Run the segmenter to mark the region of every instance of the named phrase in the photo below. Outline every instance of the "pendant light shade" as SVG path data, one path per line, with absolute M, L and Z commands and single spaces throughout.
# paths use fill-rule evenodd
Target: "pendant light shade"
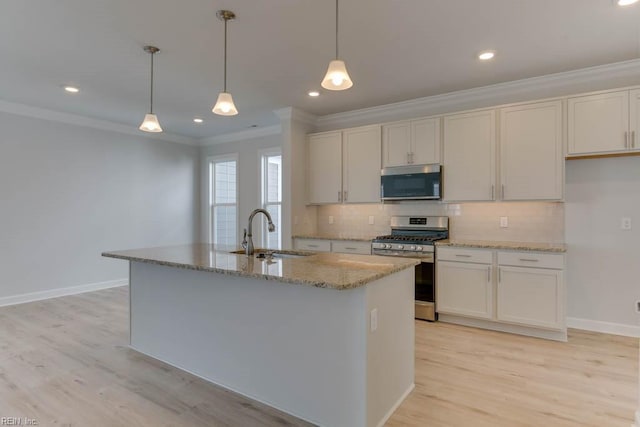
M 353 83 L 346 69 L 344 61 L 337 59 L 331 61 L 324 79 L 321 84 L 322 87 L 329 90 L 346 90 L 353 86 Z
M 139 128 L 141 130 L 147 132 L 153 132 L 155 133 L 162 132 L 162 129 L 160 125 L 156 115 L 149 113 L 151 114 L 146 114 L 142 123 Z
M 148 114 L 146 114 L 142 123 L 139 128 L 141 130 L 147 132 L 158 133 L 163 131 L 159 123 L 157 116 L 153 112 L 153 90 L 154 64 L 153 59 L 155 53 L 159 52 L 159 48 L 152 46 L 145 46 L 143 50 L 151 55 L 151 71 L 150 98 L 150 109 Z
M 336 39 L 335 37 L 336 46 L 335 44 L 336 54 L 335 59 L 330 62 L 325 76 L 321 84 L 322 87 L 326 89 L 336 91 L 349 89 L 353 86 L 353 82 L 348 74 L 344 60 L 339 59 L 338 40 L 338 19 L 339 15 L 338 0 L 336 0 L 336 6 L 335 19 L 336 17 L 335 27 Z
M 231 116 L 239 114 L 232 99 L 232 94 L 225 92 L 221 92 L 218 96 L 217 101 L 212 111 L 216 114 L 224 116 Z
M 219 93 L 217 101 L 212 110 L 214 114 L 225 116 L 230 116 L 237 115 L 238 111 L 233 101 L 232 95 L 227 92 L 227 21 L 235 19 L 235 15 L 232 11 L 224 10 L 219 10 L 217 13 L 217 17 L 224 22 L 224 86 L 223 91 Z

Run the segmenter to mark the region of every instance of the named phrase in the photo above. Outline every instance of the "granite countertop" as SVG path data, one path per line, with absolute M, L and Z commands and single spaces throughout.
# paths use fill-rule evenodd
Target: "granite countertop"
M 292 238 L 308 239 L 327 240 L 333 240 L 354 241 L 371 242 L 376 237 L 374 236 L 365 237 L 361 236 L 357 237 L 352 236 L 338 235 L 329 236 L 331 235 L 293 235 Z
M 567 249 L 566 244 L 543 243 L 529 242 L 488 241 L 480 240 L 464 240 L 450 239 L 448 240 L 442 240 L 435 242 L 435 246 L 450 246 L 476 248 L 513 250 L 564 253 Z
M 356 288 L 394 273 L 419 264 L 420 260 L 409 258 L 329 253 L 316 253 L 300 251 L 277 251 L 282 253 L 308 255 L 297 258 L 281 258 L 261 259 L 231 252 L 239 249 L 234 247 L 216 246 L 208 244 L 192 244 L 186 245 L 104 252 L 101 256 L 200 271 L 208 271 L 223 274 L 247 277 L 342 290 Z

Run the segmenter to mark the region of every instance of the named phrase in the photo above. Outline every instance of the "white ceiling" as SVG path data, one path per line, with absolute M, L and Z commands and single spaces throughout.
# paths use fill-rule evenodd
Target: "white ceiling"
M 340 0 L 340 50 L 354 82 L 354 88 L 341 92 L 323 92 L 318 99 L 306 95 L 309 89 L 320 89 L 320 82 L 334 51 L 334 0 L 1 0 L 0 5 L 0 99 L 115 122 L 137 127 L 148 109 L 149 57 L 141 48 L 150 43 L 162 49 L 155 58 L 156 88 L 154 106 L 165 132 L 199 138 L 244 130 L 252 125 L 267 126 L 278 122 L 272 110 L 292 105 L 318 116 L 469 88 L 625 60 L 640 58 L 640 3 L 624 8 L 616 6 L 614 0 Z M 238 19 L 229 23 L 229 89 L 241 114 L 234 117 L 217 117 L 210 110 L 222 86 L 223 24 L 215 16 L 217 9 L 232 9 Z M 480 64 L 475 55 L 484 49 L 497 49 L 496 60 Z M 65 84 L 79 85 L 82 93 L 68 96 L 60 87 Z M 197 126 L 191 120 L 198 115 L 206 122 Z

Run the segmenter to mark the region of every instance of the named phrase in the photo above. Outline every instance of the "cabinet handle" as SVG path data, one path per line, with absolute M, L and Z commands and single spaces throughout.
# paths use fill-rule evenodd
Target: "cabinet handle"
M 501 199 L 504 199 L 505 197 L 505 187 L 503 183 L 501 186 Z
M 345 191 L 343 193 L 343 198 L 345 202 L 347 201 L 347 197 L 348 193 L 349 192 Z
M 319 246 L 315 244 L 309 244 L 307 246 L 312 248 L 316 248 Z
M 499 266 L 498 268 L 498 281 L 500 284 L 501 280 L 501 270 Z
M 456 257 L 471 258 L 471 255 L 459 254 L 455 254 Z
M 631 136 L 631 147 L 634 148 L 635 148 L 635 131 L 636 130 L 632 131 Z
M 488 270 L 487 271 L 488 275 L 487 278 L 487 282 L 491 282 L 491 266 L 488 266 Z
M 518 260 L 525 262 L 539 262 L 539 260 L 537 259 L 533 259 L 521 258 Z
M 342 202 L 342 192 L 340 191 L 338 191 L 338 201 L 341 202 Z
M 410 164 L 411 162 L 410 154 L 412 153 L 408 152 L 406 153 L 407 157 L 407 164 Z
M 625 148 L 629 148 L 628 139 L 628 132 L 625 131 L 625 137 L 624 135 L 625 141 Z
M 353 247 L 345 247 L 345 250 L 357 250 L 357 248 Z
M 494 200 L 495 198 L 495 187 L 493 184 L 491 187 L 491 199 Z

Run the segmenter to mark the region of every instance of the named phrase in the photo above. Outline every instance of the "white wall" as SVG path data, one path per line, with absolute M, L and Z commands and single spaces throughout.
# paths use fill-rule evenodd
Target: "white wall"
M 99 283 L 128 278 L 128 263 L 100 257 L 102 251 L 193 242 L 197 225 L 198 175 L 198 148 L 129 135 L 5 113 L 0 113 L 0 304 L 21 301 L 16 295 L 41 292 L 40 296 L 55 295 L 55 289 Z
M 587 327 L 597 330 L 609 329 L 640 335 L 640 327 L 634 309 L 636 300 L 640 300 L 640 157 L 628 157 L 566 161 L 566 241 L 568 245 L 567 264 L 568 296 L 568 313 L 570 325 Z M 621 217 L 630 217 L 634 221 L 632 230 L 624 231 L 620 229 Z
M 238 237 L 242 240 L 242 231 L 246 226 L 249 214 L 255 209 L 260 207 L 261 190 L 260 185 L 260 151 L 273 148 L 280 148 L 282 144 L 282 134 L 273 134 L 245 140 L 213 145 L 201 148 L 201 233 L 200 238 L 202 242 L 208 242 L 208 232 L 209 228 L 208 219 L 208 170 L 207 157 L 231 154 L 237 153 L 238 157 Z M 257 248 L 261 242 L 258 221 L 265 221 L 261 215 L 254 220 L 254 243 Z

